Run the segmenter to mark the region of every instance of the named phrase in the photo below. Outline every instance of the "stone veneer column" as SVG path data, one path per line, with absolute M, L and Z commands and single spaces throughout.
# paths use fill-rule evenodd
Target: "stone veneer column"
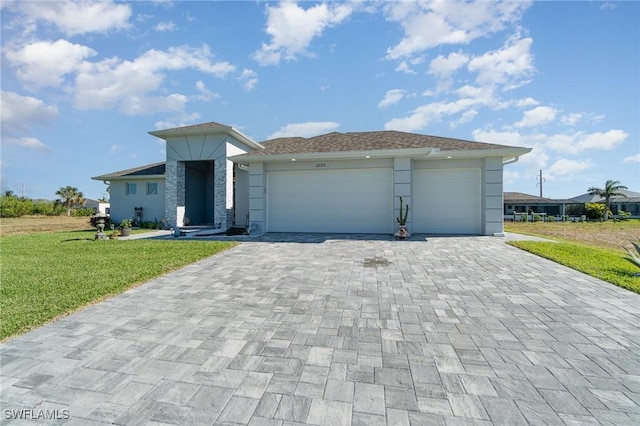
M 215 159 L 214 164 L 214 227 L 226 230 L 228 229 L 227 198 L 227 161 L 226 156 L 222 156 Z
M 185 197 L 185 166 L 184 162 L 179 162 L 173 159 L 167 159 L 166 163 L 165 180 L 165 213 L 168 224 L 173 227 L 178 226 L 183 226 Z M 183 208 L 180 215 L 178 211 L 181 206 Z
M 411 234 L 411 220 L 412 214 L 411 207 L 411 193 L 412 183 L 411 162 L 411 158 L 394 158 L 394 169 L 393 174 L 394 184 L 393 191 L 394 199 L 393 230 L 394 234 L 397 230 L 399 225 L 396 220 L 400 214 L 400 197 L 403 197 L 403 207 L 408 204 L 410 205 L 410 209 L 407 224 L 407 229 Z

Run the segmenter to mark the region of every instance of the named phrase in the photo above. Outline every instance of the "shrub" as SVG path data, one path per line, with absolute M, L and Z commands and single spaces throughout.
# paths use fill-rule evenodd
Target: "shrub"
M 71 214 L 72 216 L 77 217 L 92 216 L 96 214 L 98 212 L 97 209 L 88 207 L 78 207 L 72 209 Z
M 542 217 L 540 215 L 536 214 L 534 214 L 533 217 L 533 222 L 538 222 L 542 220 Z
M 605 205 L 601 203 L 585 203 L 586 216 L 590 219 L 595 220 L 599 220 L 604 218 L 604 214 L 606 209 Z
M 0 197 L 0 217 L 7 218 L 12 218 L 19 217 L 30 214 L 33 210 L 33 202 L 29 199 L 16 197 L 11 195 L 4 195 Z
M 33 200 L 33 208 L 30 214 L 50 216 L 58 216 L 64 214 L 66 211 L 65 207 L 57 201 L 41 200 Z

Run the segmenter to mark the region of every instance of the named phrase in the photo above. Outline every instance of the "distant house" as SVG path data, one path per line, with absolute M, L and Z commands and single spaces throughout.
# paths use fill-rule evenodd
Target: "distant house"
M 503 165 L 515 161 L 532 149 L 394 131 L 334 132 L 309 138 L 297 137 L 279 138 L 257 143 L 231 126 L 211 122 L 148 133 L 166 141 L 166 162 L 154 164 L 92 177 L 110 183 L 111 219 L 116 222 L 126 217 L 141 221 L 165 220 L 170 227 L 193 225 L 212 227 L 222 232 L 233 226 L 249 228 L 251 233 L 277 232 L 368 233 L 389 234 L 396 231 L 401 199 L 411 206 L 407 226 L 411 233 L 497 235 L 503 234 L 502 199 Z
M 626 197 L 612 197 L 610 200 L 610 204 L 611 210 L 614 215 L 619 215 L 620 211 L 629 212 L 632 217 L 640 217 L 640 193 L 628 190 L 621 190 L 620 192 L 626 195 Z M 589 203 L 603 203 L 605 202 L 604 198 L 597 195 L 592 195 L 587 193 L 571 198 L 571 202 L 580 204 Z
M 576 202 L 568 199 L 553 199 L 517 192 L 505 192 L 503 197 L 504 201 L 504 211 L 505 219 L 512 219 L 515 213 L 526 213 L 530 211 L 537 214 L 544 213 L 547 217 L 556 216 L 564 216 L 567 212 L 567 206 L 576 204 Z
M 110 213 L 110 203 L 91 199 L 85 199 L 83 205 L 83 207 L 88 208 L 92 208 L 96 210 L 98 212 L 109 215 Z

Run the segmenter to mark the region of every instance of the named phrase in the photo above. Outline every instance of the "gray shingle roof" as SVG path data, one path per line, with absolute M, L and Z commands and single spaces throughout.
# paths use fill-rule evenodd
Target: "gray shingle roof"
M 575 204 L 575 201 L 570 200 L 566 199 L 553 199 L 517 192 L 504 192 L 503 198 L 505 203 L 514 204 L 558 204 L 562 203 L 567 204 Z
M 165 175 L 165 162 L 160 162 L 152 164 L 129 169 L 119 171 L 98 176 L 91 178 L 97 180 L 109 180 L 113 178 L 132 176 L 140 176 Z
M 344 133 L 334 132 L 309 138 L 295 137 L 278 138 L 262 142 L 263 150 L 250 152 L 244 155 L 256 156 L 265 155 L 302 153 L 381 150 L 409 148 L 437 148 L 443 151 L 468 150 L 480 150 L 514 148 L 514 147 L 435 136 L 415 134 L 396 131 L 372 131 L 370 132 L 350 132 Z
M 611 197 L 610 201 L 615 202 L 629 203 L 632 202 L 640 202 L 640 193 L 629 190 L 620 190 L 619 192 L 624 194 L 627 197 Z M 597 195 L 592 195 L 587 193 L 571 198 L 575 202 L 583 203 L 592 202 L 590 203 L 604 202 L 604 198 Z

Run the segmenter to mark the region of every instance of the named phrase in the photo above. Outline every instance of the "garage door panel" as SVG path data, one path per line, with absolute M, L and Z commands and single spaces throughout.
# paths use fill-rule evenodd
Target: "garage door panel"
M 276 171 L 268 173 L 267 207 L 268 211 L 268 232 L 361 232 L 384 233 L 391 232 L 390 218 L 392 209 L 391 177 L 392 173 L 391 169 L 350 169 L 346 170 Z
M 424 233 L 459 234 L 481 234 L 481 174 L 479 168 L 472 169 L 419 169 L 414 172 L 413 205 L 413 232 Z

